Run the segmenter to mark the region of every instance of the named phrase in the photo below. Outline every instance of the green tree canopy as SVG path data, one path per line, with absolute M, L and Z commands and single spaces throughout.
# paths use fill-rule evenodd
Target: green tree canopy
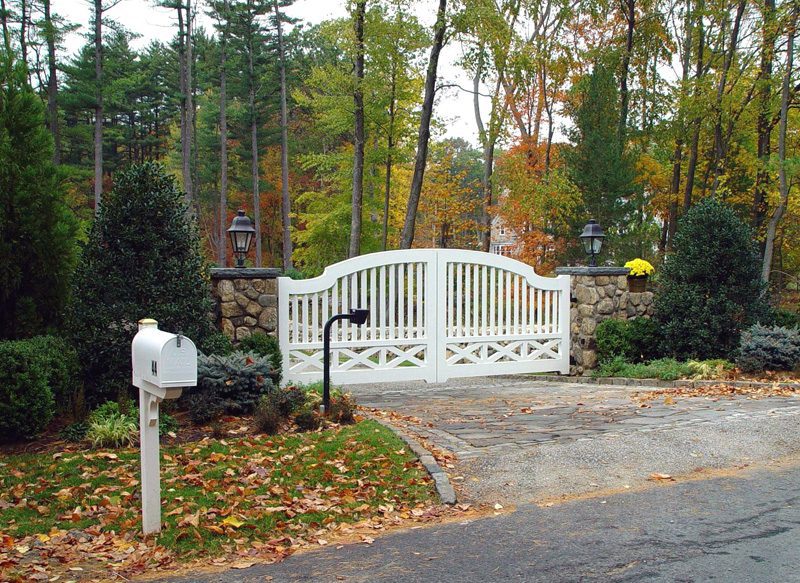
M 15 64 L 7 53 L 0 52 L 0 338 L 19 338 L 37 334 L 58 325 L 69 290 L 69 277 L 75 263 L 77 222 L 65 203 L 58 170 L 53 163 L 53 143 L 44 123 L 44 108 L 41 100 L 28 84 L 26 66 L 21 63 Z

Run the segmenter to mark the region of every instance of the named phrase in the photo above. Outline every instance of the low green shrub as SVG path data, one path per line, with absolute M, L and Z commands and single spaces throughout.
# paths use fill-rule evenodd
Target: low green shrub
M 743 332 L 736 362 L 743 372 L 758 372 L 766 370 L 773 370 L 777 371 L 792 370 L 800 364 L 800 330 L 776 326 L 770 327 L 757 324 Z
M 81 373 L 78 361 L 77 353 L 73 346 L 63 338 L 50 335 L 46 335 L 32 338 L 22 342 L 28 342 L 39 359 L 47 375 L 47 381 L 53 394 L 57 412 L 77 415 L 76 407 L 79 402 L 79 394 L 81 385 L 80 378 Z
M 231 354 L 234 350 L 233 344 L 228 336 L 221 332 L 215 332 L 208 335 L 197 349 L 202 353 L 206 355 L 220 355 L 225 356 Z
M 207 356 L 200 354 L 198 358 L 198 386 L 191 389 L 186 397 L 190 415 L 194 423 L 203 424 L 208 423 L 224 413 L 239 415 L 253 412 L 261 396 L 276 389 L 269 377 L 272 369 L 269 357 L 261 357 L 257 355 L 235 352 L 228 356 L 212 355 Z
M 274 384 L 278 385 L 280 381 L 282 362 L 282 358 L 278 340 L 276 337 L 261 333 L 255 333 L 239 342 L 237 350 L 246 353 L 253 353 L 259 356 L 268 357 L 272 367 Z
M 290 278 L 294 280 L 301 280 L 305 279 L 305 275 L 302 272 L 295 268 L 289 268 L 284 271 L 284 276 Z
M 259 431 L 269 435 L 273 435 L 278 433 L 282 424 L 286 417 L 282 412 L 279 392 L 273 390 L 273 392 L 262 396 L 258 403 L 254 412 L 254 424 Z
M 620 358 L 632 363 L 637 363 L 657 359 L 660 355 L 660 327 L 656 322 L 648 318 L 639 317 L 631 320 L 607 319 L 598 324 L 595 333 L 597 348 L 598 360 L 601 364 L 610 362 L 616 358 Z
M 664 355 L 661 350 L 662 340 L 661 327 L 655 320 L 648 318 L 638 317 L 626 322 L 630 346 L 629 359 L 633 362 L 645 362 L 660 358 Z
M 205 393 L 197 393 L 186 396 L 186 404 L 190 419 L 194 425 L 205 425 L 214 422 L 225 412 L 221 402 L 212 395 Z
M 134 412 L 124 412 L 118 402 L 110 401 L 101 405 L 90 414 L 87 421 L 88 427 L 86 438 L 94 448 L 103 448 L 130 447 L 136 443 L 138 435 L 138 424 Z
M 627 359 L 631 353 L 632 349 L 628 332 L 628 327 L 626 321 L 617 319 L 608 319 L 599 323 L 595 331 L 598 360 L 601 364 L 607 363 L 617 358 Z
M 70 424 L 61 429 L 59 436 L 66 441 L 76 443 L 84 440 L 88 431 L 88 424 L 84 421 L 79 421 Z
M 32 343 L 28 341 L 0 341 L 0 440 L 7 441 L 33 438 L 45 428 L 55 413 L 55 404 L 53 394 L 48 382 L 48 372 L 44 365 L 44 359 L 39 358 Z
M 159 413 L 159 434 L 162 436 L 172 433 L 177 433 L 179 429 L 179 425 L 176 419 L 172 415 L 162 410 Z
M 646 363 L 630 363 L 619 357 L 600 366 L 594 374 L 598 377 L 615 377 L 638 378 L 644 379 L 651 378 L 663 380 L 675 380 L 689 376 L 692 372 L 689 365 L 670 358 L 657 359 Z
M 785 328 L 800 329 L 800 313 L 778 308 L 773 311 L 772 324 L 775 326 L 779 326 Z

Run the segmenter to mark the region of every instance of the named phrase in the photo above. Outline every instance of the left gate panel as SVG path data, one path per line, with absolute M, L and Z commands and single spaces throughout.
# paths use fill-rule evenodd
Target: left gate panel
M 307 280 L 279 279 L 279 333 L 285 381 L 309 383 L 321 380 L 323 363 L 323 327 L 329 317 L 356 308 L 368 309 L 370 314 L 367 324 L 360 327 L 344 322 L 334 324 L 331 331 L 331 378 L 336 383 L 359 383 L 401 380 L 435 380 L 435 343 L 430 333 L 435 315 L 435 254 L 414 252 L 391 251 L 366 255 L 332 265 L 319 277 Z

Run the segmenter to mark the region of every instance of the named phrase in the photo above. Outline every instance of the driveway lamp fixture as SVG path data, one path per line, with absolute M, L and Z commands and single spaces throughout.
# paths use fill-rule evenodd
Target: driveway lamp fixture
M 351 309 L 349 314 L 338 314 L 331 317 L 324 325 L 323 368 L 323 397 L 322 414 L 328 414 L 330 410 L 330 334 L 332 325 L 337 321 L 342 320 L 348 320 L 353 324 L 360 326 L 366 322 L 369 315 L 369 310 L 365 309 Z
M 593 219 L 590 219 L 580 236 L 586 253 L 590 256 L 590 267 L 596 267 L 596 257 L 599 253 L 605 236 L 601 226 Z
M 230 228 L 227 231 L 231 239 L 233 251 L 236 256 L 236 268 L 243 268 L 246 255 L 247 255 L 255 233 L 255 229 L 249 217 L 246 216 L 244 210 L 240 209 L 232 221 Z

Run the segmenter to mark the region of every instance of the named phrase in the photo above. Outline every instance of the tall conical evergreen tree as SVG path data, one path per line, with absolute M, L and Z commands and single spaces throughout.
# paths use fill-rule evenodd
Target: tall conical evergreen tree
M 58 325 L 69 290 L 69 278 L 75 263 L 77 222 L 66 204 L 57 169 L 53 162 L 53 142 L 45 123 L 43 103 L 28 84 L 24 63 L 14 63 L 10 55 L 0 49 L 0 338 L 20 338 L 43 332 Z
M 576 227 L 577 233 L 589 218 L 594 218 L 603 226 L 608 237 L 607 249 L 619 248 L 618 242 L 624 235 L 632 208 L 630 198 L 635 191 L 635 169 L 632 158 L 624 151 L 618 136 L 619 105 L 619 93 L 613 73 L 602 63 L 596 63 L 592 72 L 578 84 L 578 104 L 573 115 L 575 127 L 569 135 L 575 147 L 567 153 L 567 161 L 571 180 L 582 192 L 583 206 L 582 212 L 576 213 Z
M 147 317 L 157 319 L 162 330 L 182 333 L 200 344 L 212 330 L 210 291 L 205 262 L 201 255 L 196 223 L 188 217 L 185 199 L 174 180 L 158 163 L 143 163 L 117 173 L 114 188 L 103 200 L 77 270 L 70 313 L 70 330 L 83 366 L 87 403 L 91 405 L 123 395 L 130 386 L 130 345 L 140 319 Z

